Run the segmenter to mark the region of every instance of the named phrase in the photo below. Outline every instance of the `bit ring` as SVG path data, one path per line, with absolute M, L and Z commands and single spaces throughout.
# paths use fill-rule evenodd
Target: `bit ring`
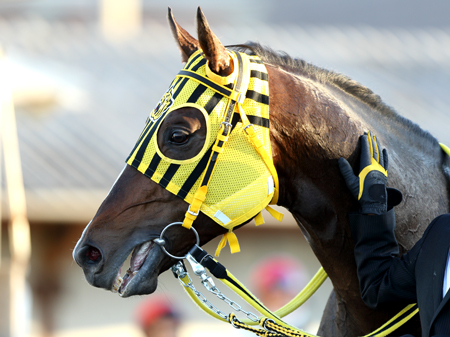
M 153 242 L 160 246 L 164 253 L 170 257 L 174 258 L 175 259 L 181 260 L 185 259 L 187 254 L 183 256 L 175 256 L 168 252 L 164 246 L 165 245 L 165 241 L 163 238 L 165 231 L 170 227 L 177 225 L 181 225 L 184 223 L 180 222 L 173 222 L 165 227 L 162 231 L 159 238 L 153 240 Z M 196 230 L 191 225 L 190 231 L 191 229 L 194 233 L 196 238 L 196 245 L 200 245 L 200 241 L 199 236 Z

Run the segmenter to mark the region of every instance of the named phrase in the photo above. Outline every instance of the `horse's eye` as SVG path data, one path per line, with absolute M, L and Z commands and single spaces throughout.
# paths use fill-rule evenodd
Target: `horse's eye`
M 172 133 L 170 140 L 173 143 L 177 144 L 181 144 L 185 143 L 189 139 L 189 135 L 186 133 L 178 131 L 176 131 Z

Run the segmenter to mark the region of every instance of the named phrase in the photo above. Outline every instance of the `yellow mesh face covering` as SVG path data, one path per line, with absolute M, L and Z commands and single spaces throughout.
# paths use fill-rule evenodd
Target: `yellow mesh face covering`
M 190 227 L 199 210 L 230 231 L 219 245 L 224 246 L 228 238 L 230 242 L 232 250 L 239 251 L 237 241 L 231 232 L 234 227 L 254 217 L 257 224 L 264 223 L 259 213 L 270 203 L 276 203 L 278 196 L 278 178 L 273 166 L 269 134 L 269 98 L 268 75 L 266 68 L 257 56 L 231 52 L 235 69 L 233 73 L 225 78 L 214 74 L 209 68 L 206 60 L 200 51 L 192 55 L 183 70 L 179 73 L 148 118 L 146 125 L 128 159 L 127 163 L 172 193 L 183 199 L 190 205 L 183 226 Z M 183 107 L 194 107 L 202 112 L 207 125 L 207 136 L 202 149 L 195 157 L 185 160 L 175 160 L 164 156 L 157 144 L 158 129 L 168 114 Z M 278 214 L 274 212 L 274 216 L 279 218 Z

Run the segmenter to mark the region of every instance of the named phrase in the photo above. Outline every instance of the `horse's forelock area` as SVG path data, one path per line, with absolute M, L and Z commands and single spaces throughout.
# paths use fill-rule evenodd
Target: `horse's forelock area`
M 415 123 L 397 113 L 394 109 L 383 102 L 380 96 L 376 94 L 370 89 L 345 75 L 311 64 L 302 59 L 294 58 L 282 51 L 275 51 L 269 47 L 251 41 L 241 45 L 236 45 L 234 48 L 240 51 L 258 55 L 265 63 L 276 65 L 281 67 L 290 72 L 308 77 L 319 82 L 332 84 L 363 102 L 372 108 L 403 125 L 409 131 L 427 141 L 430 146 L 438 146 L 438 142 L 436 138 L 427 131 L 422 129 Z

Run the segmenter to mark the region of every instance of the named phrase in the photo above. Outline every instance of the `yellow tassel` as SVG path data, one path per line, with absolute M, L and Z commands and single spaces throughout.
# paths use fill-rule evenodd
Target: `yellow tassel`
M 228 236 L 228 241 L 230 246 L 230 250 L 232 254 L 240 252 L 240 248 L 238 240 L 236 234 L 231 231 L 230 231 L 227 236 Z
M 269 206 L 268 205 L 265 209 L 277 220 L 281 222 L 282 222 L 284 215 L 281 213 L 277 211 Z
M 215 255 L 217 257 L 219 257 L 221 251 L 225 246 L 227 241 L 226 234 L 224 234 L 221 239 L 221 241 L 220 241 L 216 250 Z
M 230 246 L 230 250 L 232 254 L 240 252 L 240 248 L 237 237 L 231 230 L 229 232 L 224 234 L 216 250 L 215 254 L 217 257 L 219 256 L 221 251 L 225 246 L 228 240 Z
M 262 213 L 260 213 L 262 212 L 258 213 L 258 215 L 254 218 L 256 226 L 257 226 L 261 225 L 265 223 Z

